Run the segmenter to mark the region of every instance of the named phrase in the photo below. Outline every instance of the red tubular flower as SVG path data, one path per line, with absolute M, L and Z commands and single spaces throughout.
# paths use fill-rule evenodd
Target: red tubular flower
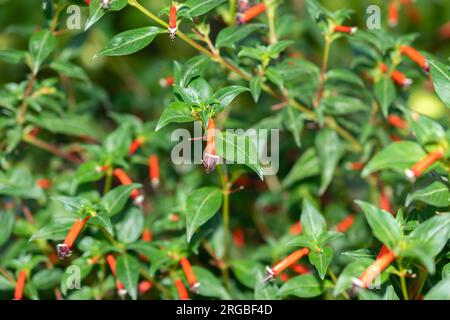
M 160 79 L 159 84 L 160 82 L 161 87 L 164 87 L 162 88 L 173 86 L 174 82 L 174 77 L 172 76 L 168 76 L 165 78 Z
M 298 221 L 298 222 L 291 226 L 289 230 L 289 233 L 293 235 L 300 235 L 302 232 L 302 226 L 300 221 Z
M 155 191 L 158 187 L 160 182 L 160 175 L 158 158 L 156 155 L 152 155 L 148 158 L 149 166 L 149 178 L 152 186 Z
M 409 87 L 413 82 L 411 79 L 407 78 L 407 76 L 401 72 L 397 70 L 395 70 L 391 73 L 391 77 L 394 82 L 401 86 L 405 88 Z M 381 69 L 383 73 L 385 73 L 389 71 L 389 69 L 386 64 L 382 63 L 380 66 L 380 70 Z
M 138 289 L 141 294 L 144 294 L 149 291 L 153 287 L 153 283 L 150 281 L 145 280 L 145 281 L 140 282 L 138 286 Z
M 337 25 L 339 26 L 335 26 L 334 31 L 335 32 L 342 33 L 353 34 L 357 31 L 357 27 L 343 26 Z
M 353 214 L 351 214 L 346 217 L 336 226 L 336 230 L 343 233 L 350 229 L 353 225 L 355 221 L 355 215 Z
M 398 25 L 399 17 L 398 6 L 396 2 L 397 1 L 391 1 L 389 4 L 388 10 L 389 12 L 389 25 L 392 27 L 394 27 Z
M 196 293 L 198 293 L 200 288 L 200 284 L 198 281 L 196 276 L 193 271 L 190 262 L 184 257 L 180 259 L 180 263 L 187 280 L 190 287 L 190 291 Z
M 175 3 L 173 2 L 170 9 L 169 18 L 169 26 L 168 28 L 170 39 L 174 40 L 176 35 L 177 29 L 177 7 Z
M 422 175 L 426 170 L 436 162 L 444 157 L 444 153 L 442 149 L 440 148 L 439 148 L 429 154 L 423 159 L 417 163 L 411 168 L 406 170 L 405 173 L 408 178 L 412 181 L 415 181 L 415 179 Z
M 245 11 L 241 14 L 238 15 L 237 22 L 239 24 L 244 24 L 249 22 L 264 12 L 265 12 L 266 8 L 265 4 L 262 2 Z
M 308 267 L 302 264 L 298 263 L 295 264 L 291 266 L 291 270 L 292 270 L 297 274 L 301 275 L 306 274 L 308 274 L 310 271 Z
M 85 3 L 89 5 L 91 0 L 84 0 Z
M 138 149 L 140 148 L 144 141 L 144 138 L 142 137 L 138 137 L 132 142 L 129 148 L 129 155 L 131 155 L 135 154 Z
M 450 22 L 448 22 L 446 23 L 440 27 L 439 32 L 440 35 L 442 39 L 446 40 L 450 39 Z
M 52 185 L 52 183 L 50 179 L 38 179 L 36 182 L 36 183 L 40 188 L 45 189 L 50 189 Z
M 175 284 L 178 294 L 179 300 L 189 300 L 189 296 L 187 291 L 182 280 L 181 279 L 177 279 L 175 280 Z
M 143 234 L 142 232 L 141 240 L 145 242 L 151 242 L 153 238 L 153 234 L 152 234 L 151 230 L 147 229 L 144 229 Z
M 359 277 L 359 278 L 354 280 L 354 284 L 359 287 L 364 288 L 368 288 L 376 277 L 377 277 L 393 262 L 396 257 L 393 251 L 389 250 L 387 247 L 383 247 L 380 252 L 374 263 L 367 268 Z
M 409 126 L 407 122 L 403 119 L 400 117 L 396 115 L 389 115 L 387 119 L 388 123 L 394 127 L 401 129 L 407 129 Z
M 90 218 L 90 216 L 88 216 L 83 219 L 77 219 L 68 233 L 63 243 L 57 245 L 57 249 L 58 257 L 62 260 L 67 257 L 71 256 L 71 249 L 74 243 L 87 222 Z
M 241 249 L 245 246 L 245 237 L 244 233 L 242 229 L 238 228 L 239 229 L 234 229 L 232 235 L 233 242 L 235 245 L 237 247 Z
M 116 268 L 116 261 L 115 257 L 111 254 L 108 254 L 106 258 L 106 260 L 109 266 L 112 273 L 116 279 L 116 286 L 119 296 L 124 297 L 127 292 L 124 286 L 121 282 L 117 277 Z
M 206 144 L 205 153 L 203 159 L 203 164 L 205 168 L 207 174 L 208 174 L 216 169 L 215 168 L 220 158 L 220 157 L 216 155 L 215 146 L 215 126 L 214 119 L 210 118 L 207 129 L 206 136 Z
M 273 268 L 267 267 L 266 269 L 266 273 L 265 277 L 263 281 L 265 282 L 273 280 L 273 279 L 287 268 L 291 266 L 304 256 L 309 254 L 309 249 L 307 248 L 303 248 L 294 252 L 272 267 Z
M 16 284 L 14 295 L 14 300 L 22 300 L 23 298 L 23 293 L 25 285 L 26 277 L 27 277 L 27 273 L 25 270 L 21 270 L 19 273 L 18 278 Z
M 132 184 L 132 181 L 125 171 L 117 167 L 114 171 L 114 176 L 117 177 L 122 185 L 128 185 Z M 131 197 L 136 205 L 141 205 L 143 201 L 143 197 L 139 192 L 137 189 L 134 189 L 131 194 Z
M 351 162 L 353 163 L 349 163 L 345 166 L 350 170 L 357 171 L 359 171 L 363 170 L 364 166 L 364 163 L 362 162 Z
M 429 72 L 430 69 L 429 64 L 425 57 L 419 52 L 415 49 L 409 46 L 401 46 L 400 49 L 402 54 L 403 54 L 407 56 L 412 60 L 418 64 L 425 72 Z

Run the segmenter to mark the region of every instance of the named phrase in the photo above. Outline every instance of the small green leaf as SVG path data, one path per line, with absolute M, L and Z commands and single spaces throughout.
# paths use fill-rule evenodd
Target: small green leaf
M 203 268 L 201 267 L 195 266 L 192 268 L 200 284 L 199 294 L 203 296 L 208 297 L 216 298 L 224 300 L 230 300 L 231 298 L 227 291 L 225 289 L 215 275 L 211 273 L 208 269 Z
M 289 187 L 295 183 L 304 179 L 307 178 L 318 175 L 320 172 L 320 168 L 319 159 L 316 152 L 315 148 L 309 148 L 302 154 L 300 158 L 295 164 L 283 181 L 282 184 L 285 188 Z
M 323 280 L 325 277 L 328 268 L 332 260 L 333 256 L 333 250 L 329 247 L 325 247 L 321 252 L 311 251 L 309 254 L 309 260 L 311 264 L 315 266 L 318 272 L 321 279 Z
M 254 77 L 250 82 L 250 90 L 253 98 L 256 104 L 258 101 L 261 93 L 262 79 L 259 77 Z
M 158 35 L 162 33 L 167 32 L 163 29 L 158 27 L 144 27 L 142 28 L 134 29 L 123 32 L 113 37 L 107 47 L 102 50 L 96 54 L 94 58 L 101 56 L 117 56 L 128 55 L 136 52 L 141 50 L 150 44 L 154 39 Z
M 186 215 L 186 228 L 187 240 L 190 241 L 193 235 L 198 229 L 201 226 L 211 219 L 216 213 L 220 208 L 222 204 L 222 193 L 220 189 L 213 187 L 206 187 L 199 189 L 190 194 L 187 202 Z
M 50 64 L 50 68 L 68 77 L 81 80 L 84 81 L 89 81 L 89 79 L 87 75 L 84 70 L 80 67 L 72 63 L 65 61 L 55 61 Z
M 56 39 L 54 35 L 48 30 L 44 30 L 34 33 L 30 40 L 29 49 L 32 61 L 32 72 L 36 75 L 39 71 L 40 67 L 46 58 L 51 54 L 54 49 L 56 45 Z
M 128 243 L 132 243 L 139 239 L 140 236 L 144 227 L 144 217 L 142 211 L 135 207 L 131 207 L 125 214 L 121 221 L 115 225 L 117 238 L 120 242 L 128 244 Z
M 0 60 L 2 60 L 8 63 L 16 64 L 25 61 L 26 53 L 26 52 L 19 50 L 11 49 L 7 49 L 5 50 L 0 50 Z
M 7 211 L 0 211 L 0 227 L 1 225 L 0 232 L 0 247 L 8 241 L 11 235 L 14 228 L 15 219 L 15 215 L 14 211 L 9 210 Z
M 213 99 L 217 100 L 219 102 L 219 106 L 217 110 L 217 112 L 219 112 L 230 104 L 231 104 L 234 99 L 239 95 L 244 92 L 249 91 L 249 89 L 245 87 L 236 85 L 232 86 L 230 86 L 220 89 L 214 94 Z
M 33 235 L 29 240 L 30 242 L 36 240 L 64 240 L 67 235 L 73 224 L 74 223 L 53 223 L 47 225 L 40 229 L 35 233 Z
M 109 217 L 111 217 L 119 213 L 123 209 L 129 198 L 133 190 L 142 186 L 138 184 L 131 184 L 129 185 L 123 185 L 115 188 L 107 193 L 102 199 L 100 203 L 105 209 Z
M 155 130 L 157 131 L 170 123 L 182 123 L 194 121 L 195 119 L 192 114 L 190 107 L 188 104 L 180 101 L 176 101 L 169 104 L 164 110 L 160 118 Z
M 131 298 L 135 301 L 137 298 L 137 288 L 139 277 L 140 268 L 139 261 L 134 257 L 128 254 L 125 254 L 118 257 L 116 266 L 117 274 L 118 279 L 122 282 Z
M 363 211 L 375 237 L 380 241 L 385 244 L 392 249 L 397 246 L 399 241 L 402 237 L 402 232 L 401 227 L 392 214 L 386 211 L 380 209 L 366 202 L 360 201 L 355 201 L 360 207 Z
M 432 58 L 428 60 L 430 66 L 430 70 L 436 93 L 445 104 L 446 106 L 450 108 L 450 67 Z
M 89 29 L 95 23 L 102 18 L 107 11 L 117 11 L 121 10 L 127 5 L 128 1 L 126 0 L 111 0 L 109 3 L 109 8 L 105 10 L 102 6 L 102 0 L 91 0 L 89 6 L 89 16 L 87 21 L 86 22 L 85 31 Z
M 327 225 L 325 220 L 323 216 L 309 200 L 305 199 L 303 202 L 303 207 L 301 217 L 301 222 L 303 230 L 302 233 L 310 236 L 314 238 L 314 239 L 318 239 L 320 235 L 326 231 Z
M 381 106 L 382 111 L 384 116 L 387 117 L 389 110 L 389 108 L 394 101 L 396 97 L 396 90 L 393 81 L 385 74 L 375 85 L 375 94 Z
M 226 47 L 233 48 L 235 47 L 236 43 L 244 39 L 248 36 L 255 31 L 260 30 L 266 26 L 259 24 L 247 24 L 242 26 L 234 26 L 222 29 L 217 36 L 216 41 L 216 48 L 222 48 Z
M 303 113 L 289 105 L 283 109 L 282 112 L 283 125 L 292 135 L 296 144 L 300 148 L 301 146 L 301 135 L 304 125 Z
M 227 0 L 189 0 L 185 3 L 189 8 L 189 15 L 192 17 L 196 17 L 204 14 L 207 13 L 220 5 L 226 1 Z
M 444 184 L 440 182 L 435 182 L 423 189 L 418 190 L 412 193 L 408 194 L 405 205 L 408 206 L 414 201 L 420 201 L 436 207 L 448 207 L 450 204 L 450 192 L 448 187 Z
M 301 298 L 311 298 L 316 297 L 322 294 L 323 290 L 321 284 L 317 279 L 317 278 L 312 275 L 302 275 L 289 279 L 279 290 L 277 295 L 282 297 L 295 296 Z
M 425 295 L 424 299 L 427 300 L 450 300 L 450 277 L 446 277 L 448 278 L 443 279 L 439 282 Z
M 385 169 L 391 169 L 403 174 L 404 171 L 422 159 L 426 154 L 419 144 L 409 141 L 398 142 L 393 143 L 384 148 L 382 151 L 375 155 L 365 167 L 362 173 L 363 178 L 374 172 Z
M 349 264 L 343 269 L 338 278 L 334 289 L 333 294 L 335 297 L 348 290 L 353 287 L 353 279 L 358 278 L 365 269 L 370 265 L 370 261 L 363 262 L 354 262 Z

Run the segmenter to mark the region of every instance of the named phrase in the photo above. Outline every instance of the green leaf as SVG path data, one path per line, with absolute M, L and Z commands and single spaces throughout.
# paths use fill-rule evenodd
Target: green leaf
M 405 116 L 408 122 L 418 141 L 422 145 L 426 145 L 431 143 L 435 143 L 445 137 L 445 130 L 442 125 L 435 121 L 423 115 L 416 113 L 412 114 L 412 113 L 404 109 Z
M 324 112 L 328 114 L 335 115 L 345 115 L 357 112 L 367 111 L 367 107 L 365 103 L 359 99 L 353 97 L 343 96 L 330 96 L 322 99 L 320 103 L 322 108 L 324 108 Z
M 435 182 L 423 189 L 418 190 L 412 193 L 408 194 L 405 205 L 408 206 L 414 201 L 420 201 L 436 207 L 448 207 L 450 204 L 450 193 L 449 189 L 446 185 L 441 182 Z
M 256 278 L 254 277 L 255 273 L 259 270 L 263 270 L 264 266 L 257 261 L 250 259 L 235 259 L 230 262 L 231 266 L 231 269 L 239 282 L 248 288 L 254 289 L 257 284 L 256 282 Z
M 110 219 L 109 216 L 102 212 L 97 212 L 96 215 L 91 217 L 88 223 L 90 225 L 97 226 L 102 228 L 112 236 L 114 235 L 114 232 L 112 224 Z
M 321 284 L 317 279 L 317 278 L 312 275 L 302 275 L 289 279 L 279 290 L 277 295 L 282 297 L 295 296 L 301 298 L 311 298 L 316 297 L 322 294 L 323 290 Z
M 150 44 L 158 34 L 166 32 L 164 29 L 157 27 L 144 27 L 142 28 L 134 29 L 123 32 L 113 37 L 107 47 L 102 50 L 96 54 L 94 58 L 101 56 L 117 56 L 128 55 L 136 52 L 141 50 Z
M 79 166 L 75 174 L 75 181 L 76 185 L 80 185 L 84 183 L 96 181 L 100 180 L 105 174 L 104 171 L 98 170 L 96 169 L 100 166 L 99 165 L 96 161 L 86 161 Z
M 72 63 L 65 61 L 55 61 L 50 64 L 50 68 L 70 78 L 78 79 L 84 81 L 89 81 L 89 79 L 87 75 L 84 70 L 80 67 Z
M 382 151 L 375 155 L 365 167 L 362 173 L 362 177 L 366 177 L 372 173 L 380 170 L 391 169 L 403 174 L 405 170 L 409 168 L 423 158 L 426 154 L 419 144 L 409 141 L 398 142 L 393 143 L 384 148 Z
M 115 188 L 107 193 L 102 199 L 100 203 L 105 209 L 109 217 L 111 217 L 119 213 L 123 209 L 127 202 L 133 190 L 142 186 L 138 184 L 131 184 L 129 185 L 123 185 Z
M 185 3 L 189 8 L 189 15 L 192 17 L 196 17 L 204 14 L 207 13 L 212 10 L 226 1 L 227 0 L 189 0 Z
M 439 282 L 425 295 L 424 299 L 427 300 L 450 300 L 450 277 L 447 277 Z
M 277 290 L 278 290 L 277 286 L 272 283 L 268 282 L 264 282 L 263 279 L 264 277 L 261 271 L 257 271 L 256 274 L 256 278 L 254 273 L 249 277 L 253 277 L 256 282 L 256 284 L 254 288 L 254 299 L 257 300 L 265 300 L 269 301 L 278 300 L 277 294 Z
M 11 235 L 14 228 L 15 219 L 15 215 L 14 211 L 9 210 L 7 211 L 0 211 L 0 227 L 1 225 L 0 232 L 0 247 L 8 241 Z
M 67 135 L 72 136 L 85 136 L 96 137 L 97 133 L 91 121 L 87 117 L 69 114 L 65 114 L 63 120 L 62 118 L 43 114 L 38 116 L 29 118 L 30 122 L 31 122 L 42 128 L 54 133 Z
M 387 287 L 385 293 L 383 297 L 383 300 L 390 300 L 392 301 L 396 300 L 400 300 L 395 291 L 392 285 L 391 285 Z
M 7 49 L 5 50 L 0 50 L 0 60 L 2 60 L 8 63 L 15 64 L 25 61 L 26 53 L 26 52 L 19 50 L 11 49 Z
M 124 157 L 128 154 L 130 144 L 132 140 L 131 137 L 131 131 L 128 125 L 122 125 L 114 131 L 105 139 L 104 144 L 104 149 L 109 155 L 111 159 L 116 160 L 122 159 Z
M 416 241 L 422 245 L 427 253 L 432 256 L 436 256 L 445 246 L 449 238 L 450 234 L 450 213 L 442 213 L 441 215 L 435 216 L 420 224 L 414 231 L 409 234 L 408 238 Z
M 188 243 L 190 241 L 193 235 L 198 229 L 201 226 L 211 219 L 216 213 L 220 208 L 222 204 L 222 194 L 221 190 L 215 187 L 205 187 L 195 190 L 189 197 L 187 202 L 186 215 L 186 231 Z
M 305 235 L 311 236 L 314 239 L 318 239 L 320 235 L 326 231 L 327 225 L 325 220 L 321 213 L 315 207 L 308 199 L 304 199 L 303 203 L 303 207 L 301 216 L 302 232 Z
M 258 101 L 261 93 L 262 79 L 259 77 L 254 77 L 250 82 L 250 91 L 255 102 L 256 104 Z
M 358 278 L 365 269 L 370 265 L 369 261 L 365 262 L 361 262 L 357 261 L 359 262 L 354 262 L 349 264 L 343 269 L 338 278 L 334 287 L 333 294 L 335 297 L 352 288 L 353 286 L 353 279 Z
M 304 179 L 307 178 L 318 175 L 320 172 L 320 168 L 319 159 L 316 152 L 315 148 L 309 148 L 302 154 L 299 160 L 295 164 L 291 170 L 285 178 L 282 183 L 283 187 L 285 188 L 289 187 L 295 183 Z
M 311 264 L 315 266 L 318 272 L 321 279 L 323 280 L 325 277 L 328 268 L 332 260 L 333 256 L 333 250 L 329 247 L 325 247 L 321 252 L 311 251 L 310 250 L 309 256 L 309 260 Z
M 395 86 L 392 80 L 387 76 L 389 75 L 384 75 L 375 85 L 375 94 L 381 106 L 382 111 L 384 116 L 387 117 L 389 110 L 389 108 L 394 101 L 396 97 L 396 91 Z
M 443 267 L 442 272 L 442 278 L 445 278 L 450 277 L 450 262 L 448 263 Z
M 140 268 L 139 261 L 134 257 L 128 254 L 123 254 L 125 255 L 118 256 L 116 265 L 117 275 L 118 279 L 122 282 L 131 298 L 135 301 L 137 298 L 137 288 L 139 277 Z
M 74 223 L 53 223 L 47 225 L 40 229 L 35 233 L 33 235 L 29 240 L 30 242 L 36 240 L 64 240 L 67 235 L 73 224 Z
M 160 118 L 156 127 L 155 131 L 159 130 L 165 126 L 170 123 L 181 123 L 190 122 L 196 120 L 192 113 L 190 106 L 186 103 L 180 101 L 176 101 L 169 104 L 164 110 Z
M 255 31 L 260 30 L 265 27 L 265 25 L 259 24 L 247 24 L 242 26 L 234 26 L 222 29 L 217 36 L 216 41 L 216 47 L 219 48 L 225 48 L 223 47 L 234 48 L 236 43 L 244 39 L 248 36 Z
M 301 135 L 304 125 L 303 115 L 300 111 L 293 108 L 293 107 L 289 105 L 283 109 L 282 114 L 283 124 L 286 128 L 292 135 L 296 144 L 299 149 L 301 146 Z
M 316 151 L 319 157 L 321 169 L 321 184 L 319 193 L 322 195 L 326 190 L 331 182 L 335 170 L 338 164 L 339 160 L 343 154 L 343 148 L 337 133 L 333 130 L 329 129 L 323 129 L 318 134 L 315 141 Z
M 445 65 L 440 62 L 432 58 L 428 60 L 430 66 L 430 70 L 436 93 L 445 104 L 446 106 L 450 108 L 450 70 L 449 66 Z
M 117 238 L 120 242 L 128 244 L 129 243 L 133 243 L 139 239 L 141 234 L 144 227 L 144 217 L 142 211 L 135 207 L 131 207 L 125 214 L 123 218 L 120 222 L 115 225 Z
M 217 132 L 215 138 L 217 155 L 228 161 L 228 163 L 244 164 L 255 172 L 263 180 L 263 173 L 259 161 L 257 148 L 255 144 L 255 139 L 245 135 L 238 135 L 227 132 Z
M 219 112 L 230 104 L 231 104 L 234 99 L 239 95 L 244 92 L 249 91 L 249 89 L 245 87 L 236 85 L 232 86 L 230 86 L 220 89 L 214 94 L 213 99 L 217 100 L 219 102 L 219 106 L 217 112 Z
M 179 86 L 183 88 L 187 86 L 192 79 L 200 75 L 203 71 L 205 67 L 208 60 L 205 56 L 201 55 L 197 55 L 186 62 L 183 66 L 180 72 Z
M 85 26 L 85 31 L 89 29 L 95 23 L 102 18 L 107 11 L 117 11 L 121 10 L 127 5 L 128 1 L 126 0 L 111 0 L 110 2 L 109 9 L 103 9 L 102 4 L 102 0 L 91 0 L 90 4 L 89 5 L 89 16 Z
M 35 76 L 39 71 L 40 67 L 44 61 L 52 52 L 55 48 L 56 44 L 56 39 L 54 35 L 48 30 L 43 30 L 33 34 L 30 40 L 29 49 L 32 61 L 32 71 Z
M 225 289 L 215 275 L 211 273 L 208 269 L 203 268 L 201 267 L 195 266 L 192 268 L 200 284 L 200 290 L 199 294 L 203 296 L 213 298 L 217 298 L 223 300 L 230 300 L 231 298 L 227 291 Z
M 35 289 L 40 290 L 48 290 L 54 288 L 61 281 L 63 274 L 62 270 L 58 269 L 54 268 L 56 269 L 47 269 L 41 270 L 35 274 L 33 276 L 31 280 L 32 283 Z
M 388 212 L 378 208 L 369 203 L 357 200 L 356 202 L 360 207 L 363 211 L 370 226 L 375 237 L 384 244 L 391 249 L 395 248 L 402 237 L 402 232 L 401 227 L 392 214 Z
M 349 70 L 343 69 L 331 69 L 333 70 L 329 70 L 326 74 L 326 81 L 329 82 L 346 83 L 350 85 L 355 85 L 359 87 L 364 88 L 364 83 L 358 75 L 353 72 Z

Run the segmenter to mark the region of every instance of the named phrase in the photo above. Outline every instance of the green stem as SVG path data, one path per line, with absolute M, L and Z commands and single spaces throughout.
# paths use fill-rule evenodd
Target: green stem
M 113 168 L 110 166 L 107 171 L 105 181 L 103 194 L 104 194 L 108 193 L 111 189 L 112 183 L 113 172 Z
M 237 0 L 229 0 L 229 24 L 231 27 L 234 23 L 236 18 L 236 4 Z
M 332 41 L 331 38 L 327 37 L 325 39 L 325 44 L 323 58 L 321 72 L 319 87 L 317 93 L 316 99 L 314 103 L 315 108 L 316 106 L 317 108 L 319 104 L 323 94 L 326 75 L 326 73 L 329 61 L 330 51 Z
M 399 266 L 399 270 L 401 275 L 400 276 L 401 288 L 403 296 L 405 300 L 409 300 L 407 287 L 406 287 L 405 272 L 405 271 L 402 264 L 402 260 L 399 260 L 398 264 Z
M 229 277 L 229 273 L 228 269 L 229 265 L 229 244 L 228 237 L 230 225 L 230 186 L 227 175 L 222 168 L 226 165 L 220 165 L 217 169 L 221 180 L 223 191 L 223 203 L 222 207 L 223 225 L 223 238 L 224 252 L 222 262 L 221 270 L 225 288 L 228 288 Z
M 25 116 L 28 108 L 28 104 L 27 99 L 32 94 L 33 90 L 33 86 L 36 79 L 34 73 L 31 73 L 30 76 L 26 90 L 24 93 L 22 100 L 22 105 L 21 105 L 19 113 L 17 117 L 17 121 L 19 124 L 23 124 L 25 120 Z

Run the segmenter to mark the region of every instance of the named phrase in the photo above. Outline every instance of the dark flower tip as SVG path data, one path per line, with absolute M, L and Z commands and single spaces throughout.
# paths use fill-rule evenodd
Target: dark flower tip
M 63 243 L 64 244 L 58 244 L 57 247 L 57 252 L 59 259 L 63 260 L 67 257 L 70 257 L 72 252 L 71 251 L 68 245 Z

